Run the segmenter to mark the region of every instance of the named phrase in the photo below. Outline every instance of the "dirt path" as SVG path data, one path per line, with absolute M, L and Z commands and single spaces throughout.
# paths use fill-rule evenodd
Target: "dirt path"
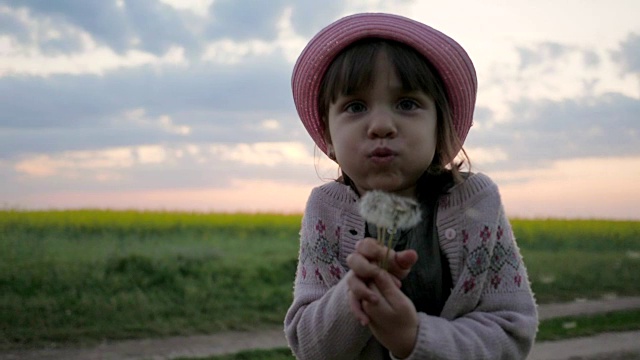
M 210 335 L 203 335 L 183 337 L 172 337 L 157 339 L 132 340 L 113 342 L 107 342 L 91 348 L 69 348 L 8 351 L 0 354 L 0 359 L 7 360 L 55 360 L 59 359 L 70 360 L 139 360 L 144 359 L 163 360 L 174 359 L 180 357 L 201 357 L 233 353 L 248 349 L 266 349 L 287 346 L 282 327 L 256 332 L 227 332 Z
M 631 360 L 640 359 L 640 331 L 631 331 L 627 332 L 605 333 L 590 337 L 578 338 L 559 341 L 547 342 L 540 343 L 535 346 L 527 360 Z
M 228 332 L 209 335 L 109 342 L 90 348 L 64 348 L 29 350 L 13 350 L 0 353 L 0 359 L 13 360 L 51 360 L 55 359 L 76 360 L 138 360 L 143 359 L 166 360 L 181 357 L 202 357 L 236 352 L 248 349 L 271 348 L 287 346 L 281 327 L 261 331 L 237 332 Z M 637 354 L 637 357 L 617 357 L 621 359 L 640 359 L 640 331 L 619 333 L 603 334 L 594 337 L 554 342 L 543 342 L 536 345 L 529 359 L 533 360 L 576 359 L 596 359 L 615 358 L 613 354 Z M 540 320 L 566 316 L 582 315 L 640 308 L 640 297 L 630 297 L 601 300 L 542 305 L 539 308 Z

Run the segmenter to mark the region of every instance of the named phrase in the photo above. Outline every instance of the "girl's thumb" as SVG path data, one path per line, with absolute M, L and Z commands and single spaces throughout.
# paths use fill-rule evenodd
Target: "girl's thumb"
M 408 270 L 416 263 L 418 259 L 418 253 L 414 250 L 405 250 L 396 253 L 396 261 L 399 267 L 403 270 Z

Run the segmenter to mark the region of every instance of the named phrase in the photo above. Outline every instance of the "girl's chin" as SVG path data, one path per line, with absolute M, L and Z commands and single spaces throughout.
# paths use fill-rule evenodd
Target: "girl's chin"
M 365 186 L 361 187 L 356 184 L 357 187 L 361 193 L 367 191 L 378 190 L 397 194 L 398 195 L 407 196 L 411 197 L 415 195 L 415 185 L 411 186 L 394 181 L 372 181 Z

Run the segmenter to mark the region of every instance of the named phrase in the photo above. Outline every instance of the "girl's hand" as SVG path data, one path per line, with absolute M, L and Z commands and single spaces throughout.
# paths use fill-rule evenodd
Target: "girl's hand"
M 410 271 L 411 267 L 417 262 L 417 253 L 413 250 L 408 250 L 397 252 L 391 249 L 387 252 L 387 247 L 380 245 L 376 239 L 372 238 L 366 238 L 356 243 L 354 254 L 358 254 L 375 264 L 379 264 L 388 254 L 387 262 L 389 266 L 387 271 L 401 281 Z
M 369 284 L 379 276 L 389 274 L 377 265 L 387 254 L 386 247 L 379 245 L 375 239 L 367 238 L 356 244 L 355 252 L 351 254 L 347 257 L 347 263 L 351 270 L 347 275 L 347 283 L 349 288 L 350 298 L 350 306 L 351 310 L 363 326 L 369 324 L 369 317 L 363 312 L 362 305 L 362 301 L 366 300 L 372 303 L 376 303 L 379 297 L 373 290 L 369 288 Z M 397 252 L 390 250 L 388 262 L 389 264 L 389 273 L 394 275 L 390 277 L 397 288 L 400 288 L 401 284 L 400 280 L 408 274 L 410 269 L 417 260 L 417 253 L 412 250 Z
M 377 302 L 371 302 L 366 299 L 362 300 L 362 311 L 370 318 L 369 327 L 376 339 L 392 353 L 396 358 L 407 358 L 411 353 L 415 345 L 418 329 L 418 317 L 415 307 L 410 299 L 397 287 L 390 274 L 382 272 L 381 276 L 376 277 L 376 281 L 371 283 L 369 287 L 377 298 Z

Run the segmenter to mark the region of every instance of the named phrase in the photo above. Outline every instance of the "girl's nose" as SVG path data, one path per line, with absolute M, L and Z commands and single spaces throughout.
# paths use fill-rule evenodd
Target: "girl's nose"
M 372 111 L 370 114 L 371 118 L 369 124 L 368 133 L 368 137 L 373 139 L 378 138 L 393 138 L 397 134 L 397 130 L 395 122 L 392 115 L 389 111 L 380 109 L 381 110 Z

